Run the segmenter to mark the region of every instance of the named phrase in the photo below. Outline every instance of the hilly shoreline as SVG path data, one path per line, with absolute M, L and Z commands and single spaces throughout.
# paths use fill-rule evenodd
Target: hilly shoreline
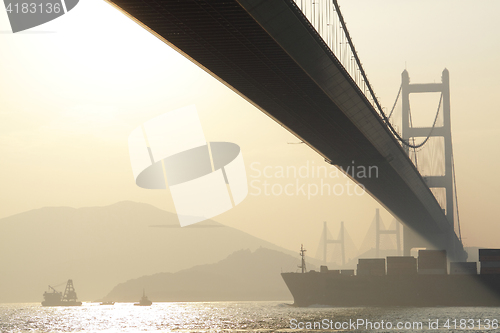
M 139 299 L 144 288 L 150 300 L 158 302 L 247 301 L 269 301 L 292 300 L 292 296 L 281 277 L 280 272 L 294 270 L 299 263 L 299 259 L 284 253 L 266 248 L 260 247 L 253 252 L 247 249 L 235 251 L 226 258 L 214 264 L 200 265 L 173 273 L 160 273 L 129 280 L 116 286 L 101 301 L 133 302 Z
M 127 201 L 101 207 L 72 208 L 68 207 L 49 207 L 37 209 L 0 219 L 0 302 L 40 302 L 48 285 L 55 286 L 63 283 L 69 279 L 73 280 L 79 299 L 83 301 L 92 301 L 101 298 L 120 283 L 143 276 L 156 274 L 161 272 L 172 273 L 196 266 L 216 263 L 238 250 L 247 249 L 252 251 L 263 247 L 298 257 L 298 253 L 285 249 L 236 229 L 208 220 L 191 227 L 180 228 L 176 215 L 147 204 Z

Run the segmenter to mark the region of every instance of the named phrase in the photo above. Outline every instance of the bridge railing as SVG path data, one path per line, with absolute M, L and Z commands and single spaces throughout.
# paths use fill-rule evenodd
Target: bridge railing
M 376 111 L 382 116 L 378 101 L 369 83 L 365 73 L 362 67 L 347 29 L 336 0 L 293 0 L 313 27 L 345 69 L 357 86 L 370 102 Z

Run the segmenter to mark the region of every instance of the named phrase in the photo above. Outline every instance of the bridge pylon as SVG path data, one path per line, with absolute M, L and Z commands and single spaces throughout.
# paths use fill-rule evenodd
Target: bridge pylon
M 381 235 L 394 235 L 396 240 L 396 245 L 397 255 L 401 257 L 401 251 L 400 222 L 396 219 L 395 229 L 382 229 L 381 226 L 380 213 L 378 207 L 376 210 L 375 222 L 376 226 L 376 253 L 375 257 L 379 259 L 380 251 L 380 243 Z
M 444 140 L 444 151 L 445 169 L 443 175 L 435 175 L 423 177 L 429 188 L 445 188 L 445 193 L 446 203 L 443 209 L 452 230 L 455 230 L 454 213 L 454 199 L 452 149 L 450 105 L 449 71 L 445 68 L 442 73 L 441 83 L 415 84 L 410 84 L 409 74 L 405 69 L 402 73 L 402 86 L 401 90 L 402 98 L 402 138 L 408 143 L 411 138 L 422 137 L 442 137 Z M 443 126 L 429 127 L 413 127 L 411 123 L 410 108 L 410 94 L 419 93 L 433 93 L 439 91 L 442 95 Z M 414 232 L 406 226 L 404 226 L 403 236 L 404 244 L 404 255 L 410 255 L 411 248 L 418 247 L 429 247 L 429 242 L 425 241 Z M 404 149 L 409 156 L 410 148 L 405 144 Z M 452 253 L 449 253 L 450 256 L 456 256 Z
M 339 239 L 329 239 L 328 236 L 328 232 L 327 223 L 328 222 L 324 221 L 323 232 L 323 260 L 326 266 L 327 262 L 327 250 L 328 244 L 340 244 L 341 246 L 341 258 L 342 266 L 346 265 L 345 264 L 345 238 L 344 223 L 342 220 L 340 227 Z

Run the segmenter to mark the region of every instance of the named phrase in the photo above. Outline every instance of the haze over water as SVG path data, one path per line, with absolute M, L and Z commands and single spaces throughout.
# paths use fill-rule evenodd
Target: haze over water
M 24 332 L 135 332 L 143 331 L 180 332 L 290 332 L 306 331 L 298 328 L 309 323 L 326 321 L 336 323 L 357 322 L 362 319 L 365 324 L 348 329 L 319 329 L 323 331 L 381 332 L 420 332 L 424 331 L 457 332 L 497 332 L 498 329 L 484 329 L 485 319 L 499 320 L 500 316 L 497 308 L 440 308 L 336 308 L 322 307 L 296 308 L 282 302 L 194 302 L 192 303 L 155 303 L 150 307 L 136 307 L 131 303 L 118 303 L 113 306 L 102 306 L 97 303 L 87 303 L 80 307 L 42 307 L 38 303 L 8 304 L 0 304 L 0 331 L 5 333 Z M 439 330 L 428 330 L 429 318 L 432 322 L 439 321 Z M 375 329 L 384 320 L 384 327 L 390 323 L 395 327 L 391 329 Z M 460 329 L 460 319 L 465 319 L 469 321 L 464 329 Z M 398 322 L 413 328 L 395 329 Z M 365 329 L 368 322 L 372 323 L 373 329 Z M 443 327 L 448 319 L 451 328 Z M 456 318 L 457 330 L 452 326 Z M 422 323 L 421 329 L 414 323 Z M 474 319 L 473 325 L 469 319 Z

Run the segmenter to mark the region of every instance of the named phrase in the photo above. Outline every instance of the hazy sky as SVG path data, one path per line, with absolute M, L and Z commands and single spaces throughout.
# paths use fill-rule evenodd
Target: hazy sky
M 298 249 L 302 242 L 315 253 L 323 222 L 328 220 L 335 231 L 342 220 L 358 247 L 379 205 L 367 195 L 317 195 L 309 198 L 305 195 L 255 195 L 265 182 L 282 186 L 291 183 L 320 184 L 321 178 L 267 178 L 257 173 L 267 166 L 276 171 L 280 167 L 323 166 L 324 161 L 305 145 L 287 143 L 299 141 L 284 129 L 236 94 L 103 1 L 84 0 L 67 15 L 23 33 L 11 34 L 6 12 L 0 9 L 0 200 L 0 218 L 43 206 L 102 206 L 125 200 L 149 203 L 165 210 L 175 211 L 169 190 L 145 190 L 135 186 L 129 161 L 127 139 L 132 130 L 152 117 L 188 104 L 196 104 L 207 141 L 230 141 L 240 145 L 251 185 L 248 198 L 235 208 L 215 218 L 219 222 L 235 227 L 289 249 Z M 400 85 L 401 73 L 406 67 L 412 82 L 439 82 L 443 68 L 450 70 L 452 128 L 462 233 L 466 245 L 500 247 L 500 226 L 497 221 L 500 180 L 496 175 L 500 159 L 497 144 L 500 131 L 500 115 L 497 98 L 499 90 L 500 59 L 500 2 L 495 0 L 474 2 L 458 1 L 349 1 L 339 0 L 349 29 L 366 72 L 383 105 L 390 110 Z M 424 96 L 412 98 L 412 109 L 416 124 L 424 126 L 432 123 L 439 96 Z M 341 184 L 347 189 L 346 178 L 323 179 L 330 185 Z M 383 211 L 383 220 L 388 225 L 393 218 Z

